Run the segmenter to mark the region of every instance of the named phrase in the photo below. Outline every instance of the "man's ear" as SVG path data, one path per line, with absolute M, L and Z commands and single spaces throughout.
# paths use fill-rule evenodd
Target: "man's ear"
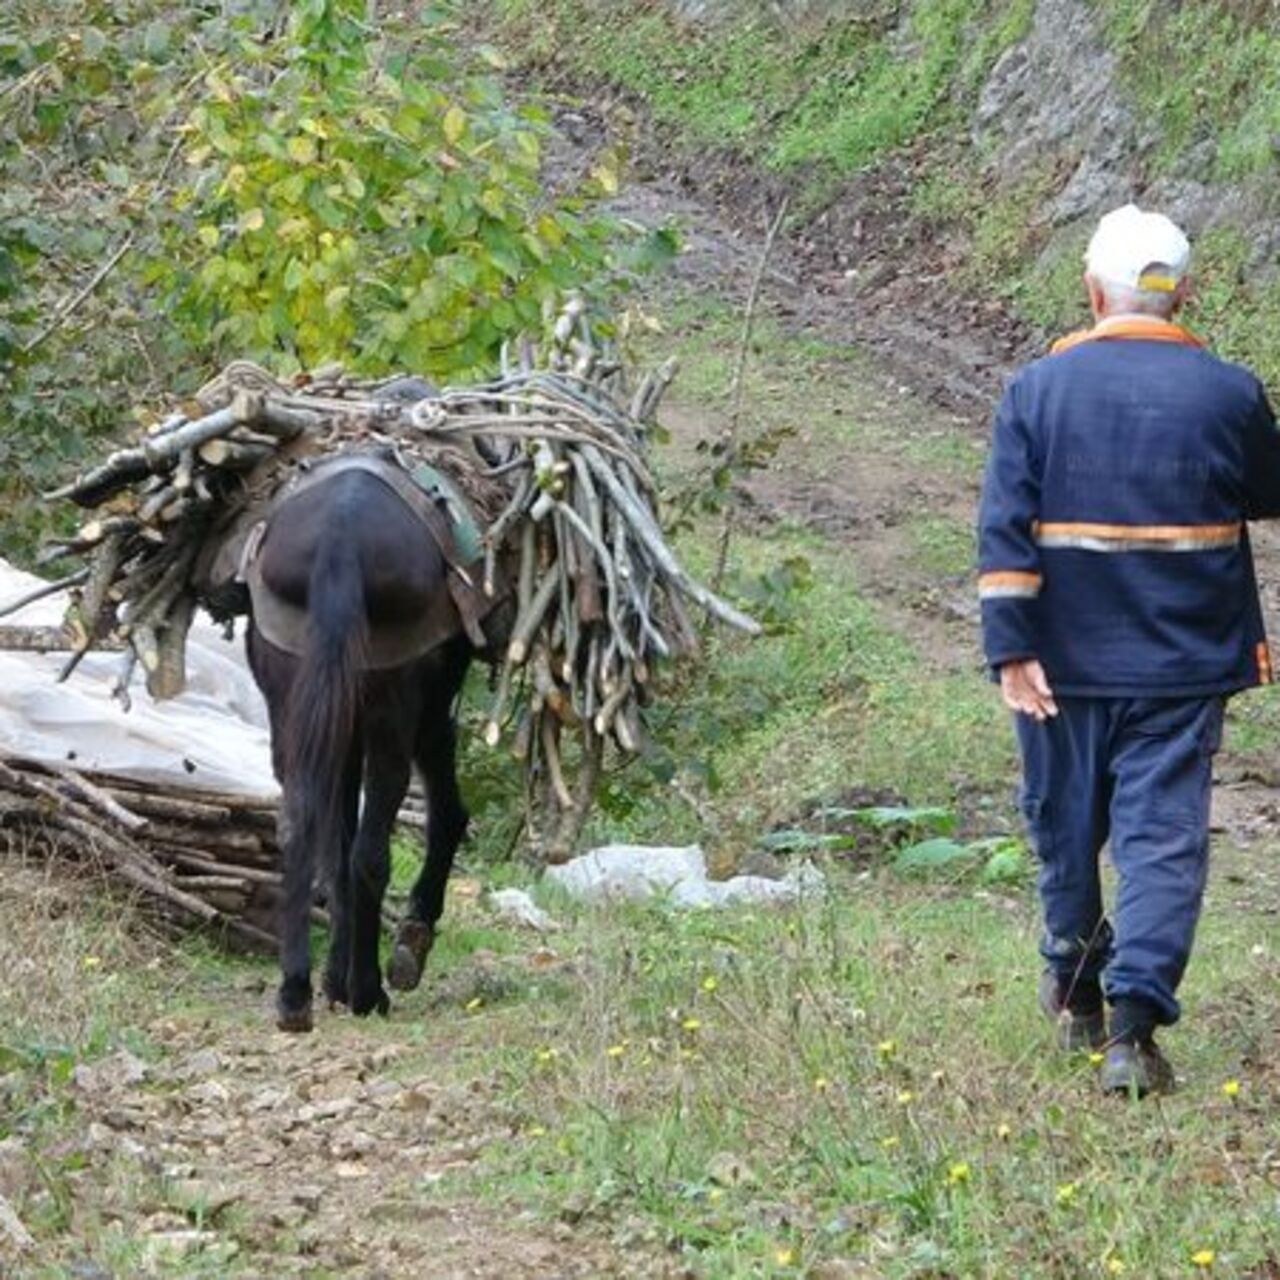
M 1102 289 L 1087 270 L 1082 277 L 1087 291 L 1090 308 L 1095 321 L 1103 319 L 1105 312 L 1106 299 Z
M 1193 296 L 1192 282 L 1190 276 L 1184 276 L 1175 289 L 1172 302 L 1171 315 L 1176 315 Z

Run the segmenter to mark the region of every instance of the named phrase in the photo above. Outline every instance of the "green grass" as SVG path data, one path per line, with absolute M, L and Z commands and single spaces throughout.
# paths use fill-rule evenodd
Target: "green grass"
M 1026 31 L 1034 8 L 1027 0 L 927 0 L 913 8 L 904 40 L 893 31 L 893 12 L 860 11 L 833 19 L 783 22 L 746 5 L 742 18 L 710 30 L 682 23 L 657 8 L 639 6 L 627 19 L 626 40 L 617 39 L 617 10 L 593 0 L 559 0 L 547 5 L 523 0 L 496 0 L 493 6 L 500 40 L 527 64 L 552 63 L 592 80 L 605 79 L 642 96 L 658 122 L 675 130 L 683 145 L 731 148 L 775 170 L 806 173 L 805 183 L 826 189 L 832 180 L 855 172 L 948 120 L 958 104 L 972 97 L 997 56 Z
M 861 1259 L 879 1277 L 931 1274 L 1084 1276 L 1104 1273 L 1104 1258 L 1118 1257 L 1132 1275 L 1189 1275 L 1192 1252 L 1215 1248 L 1223 1274 L 1242 1274 L 1268 1257 L 1274 1243 L 1265 1175 L 1237 1151 L 1261 1155 L 1268 1141 L 1255 1125 L 1271 1101 L 1269 1080 L 1248 1077 L 1236 1104 L 1222 1096 L 1220 1084 L 1239 1075 L 1253 1037 L 1274 1038 L 1261 1008 L 1225 1017 L 1213 1005 L 1271 968 L 1232 945 L 1265 929 L 1261 916 L 1211 923 L 1199 957 L 1192 1010 L 1199 1029 L 1178 1041 L 1195 1083 L 1163 1107 L 1101 1106 L 1094 1098 L 1091 1065 L 1045 1053 L 1045 1031 L 1033 1009 L 1034 931 L 1026 900 L 979 902 L 934 890 L 915 893 L 879 878 L 787 916 L 675 917 L 646 909 L 585 916 L 591 962 L 572 1005 L 530 1025 L 499 1057 L 509 1095 L 523 1116 L 523 1141 L 491 1155 L 484 1184 L 490 1194 L 517 1194 L 554 1216 L 568 1203 L 586 1218 L 613 1222 L 634 1215 L 705 1276 L 792 1274 L 834 1259 Z

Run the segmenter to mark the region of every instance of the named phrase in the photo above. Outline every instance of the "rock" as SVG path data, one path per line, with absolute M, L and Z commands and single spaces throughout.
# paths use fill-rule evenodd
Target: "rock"
M 20 1200 L 35 1178 L 35 1170 L 30 1160 L 25 1141 L 16 1136 L 11 1136 L 0 1141 L 0 1195 L 13 1200 Z
M 752 1169 L 736 1153 L 722 1152 L 712 1157 L 708 1163 L 707 1174 L 711 1181 L 722 1187 L 735 1187 L 753 1185 L 756 1179 Z
M 182 1064 L 177 1074 L 182 1078 L 191 1078 L 213 1074 L 222 1068 L 224 1060 L 221 1054 L 216 1050 L 209 1047 L 198 1051 L 187 1058 Z
M 35 1248 L 35 1241 L 8 1200 L 0 1194 L 0 1239 L 7 1239 L 13 1247 L 22 1253 Z
M 323 1193 L 321 1187 L 309 1185 L 303 1185 L 294 1188 L 291 1198 L 293 1203 L 309 1214 L 316 1214 L 319 1210 Z
M 121 1050 L 92 1064 L 78 1064 L 72 1072 L 72 1085 L 86 1094 L 100 1094 L 114 1089 L 133 1086 L 144 1082 L 151 1073 L 149 1067 L 134 1055 L 126 1050 Z

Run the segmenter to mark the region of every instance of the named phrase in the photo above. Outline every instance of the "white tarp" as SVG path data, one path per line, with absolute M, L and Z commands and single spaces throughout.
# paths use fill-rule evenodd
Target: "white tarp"
M 738 875 L 723 881 L 709 880 L 704 853 L 699 846 L 663 847 L 612 845 L 595 849 L 564 864 L 547 868 L 544 878 L 577 900 L 594 903 L 664 899 L 677 908 L 725 907 L 742 904 L 790 904 L 825 890 L 823 873 L 807 861 L 778 880 L 756 875 Z
M 245 662 L 242 636 L 229 643 L 208 619 L 198 618 L 192 628 L 187 653 L 187 691 L 177 698 L 157 705 L 148 697 L 140 675 L 132 692 L 133 708 L 127 713 L 110 695 L 110 687 L 122 656 L 118 653 L 89 653 L 66 683 L 57 685 L 55 676 L 69 655 L 0 651 L 0 742 L 6 750 L 44 761 L 70 763 L 87 770 L 101 770 L 145 780 L 180 782 L 188 786 L 263 795 L 277 792 L 271 769 L 266 707 Z M 62 594 L 39 601 L 4 619 L 5 624 L 57 625 L 67 605 Z M 0 606 L 38 585 L 40 580 L 0 561 Z

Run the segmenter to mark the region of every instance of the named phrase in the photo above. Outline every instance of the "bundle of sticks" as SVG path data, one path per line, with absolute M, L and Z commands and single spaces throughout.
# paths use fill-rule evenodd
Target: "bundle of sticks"
M 10 848 L 32 856 L 62 855 L 101 868 L 107 877 L 141 896 L 161 917 L 180 925 L 200 927 L 243 949 L 272 951 L 275 947 L 275 909 L 280 883 L 276 837 L 276 801 L 270 796 L 256 797 L 142 783 L 108 774 L 82 772 L 7 754 L 0 756 L 0 827 Z
M 86 555 L 89 565 L 54 585 L 74 588 L 66 677 L 89 648 L 113 641 L 124 648 L 116 692 L 127 703 L 134 668 L 141 664 L 153 697 L 169 697 L 183 688 L 186 633 L 202 593 L 194 568 L 203 551 L 235 512 L 279 489 L 301 458 L 366 444 L 386 445 L 411 458 L 443 465 L 469 499 L 484 528 L 483 591 L 496 593 L 502 562 L 515 563 L 515 618 L 484 733 L 494 747 L 506 734 L 548 816 L 536 839 L 548 856 L 563 856 L 572 845 L 595 790 L 606 742 L 633 753 L 642 741 L 641 709 L 652 687 L 654 663 L 692 651 L 698 642 L 690 608 L 752 634 L 759 630 L 752 620 L 693 580 L 668 546 L 658 516 L 657 487 L 646 458 L 651 426 L 676 367 L 670 362 L 627 389 L 620 361 L 596 338 L 585 307 L 576 297 L 567 303 L 542 354 L 528 341 L 504 349 L 500 377 L 486 384 L 438 391 L 410 377 L 361 383 L 334 366 L 284 384 L 248 362 L 235 362 L 179 411 L 154 426 L 137 445 L 122 449 L 53 494 L 95 512 L 73 536 L 51 546 L 47 559 Z M 578 737 L 575 749 L 561 750 L 566 729 Z

